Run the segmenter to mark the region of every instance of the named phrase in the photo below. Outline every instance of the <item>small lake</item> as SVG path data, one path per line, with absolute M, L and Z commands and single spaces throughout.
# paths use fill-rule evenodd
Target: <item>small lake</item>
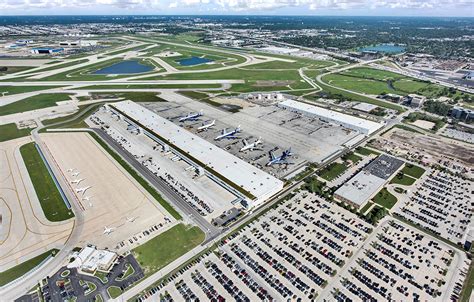
M 126 60 L 128 61 L 123 61 L 103 68 L 96 71 L 92 74 L 110 75 L 108 74 L 133 74 L 147 72 L 153 70 L 153 66 L 145 65 L 137 61 L 133 60 Z
M 213 60 L 205 58 L 192 56 L 194 57 L 192 57 L 178 60 L 175 61 L 178 62 L 180 65 L 185 66 L 191 66 L 212 62 Z
M 391 44 L 380 44 L 378 45 L 370 46 L 357 49 L 360 51 L 375 51 L 385 53 L 392 53 L 390 54 L 399 53 L 405 51 L 405 47 Z

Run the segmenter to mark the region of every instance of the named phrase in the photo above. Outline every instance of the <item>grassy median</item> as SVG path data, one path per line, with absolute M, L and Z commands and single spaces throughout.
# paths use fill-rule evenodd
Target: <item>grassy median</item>
M 18 129 L 15 123 L 10 123 L 8 124 L 0 125 L 0 142 L 6 141 L 14 139 L 21 137 L 28 136 L 32 130 L 27 128 L 25 129 Z
M 70 209 L 68 209 L 51 175 L 37 149 L 34 143 L 29 143 L 20 147 L 20 151 L 37 195 L 46 218 L 50 221 L 63 221 L 75 216 Z
M 56 106 L 56 102 L 65 101 L 70 100 L 68 93 L 46 93 L 29 97 L 13 103 L 0 107 L 0 116 L 18 113 L 30 111 L 44 108 Z

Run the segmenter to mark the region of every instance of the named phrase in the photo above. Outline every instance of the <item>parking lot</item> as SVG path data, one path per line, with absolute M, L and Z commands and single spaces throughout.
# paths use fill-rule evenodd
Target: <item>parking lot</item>
M 198 212 L 210 222 L 214 218 L 233 207 L 237 197 L 222 187 L 205 175 L 198 175 L 193 167 L 181 160 L 171 152 L 164 150 L 155 142 L 147 136 L 139 134 L 136 129 L 130 128 L 128 123 L 122 120 L 118 120 L 111 112 L 105 109 L 101 109 L 90 118 L 88 122 L 95 127 L 101 127 L 105 130 L 107 134 L 120 144 L 123 148 L 133 154 L 139 162 L 156 175 L 160 177 L 172 188 L 177 192 Z
M 172 95 L 162 96 L 170 102 L 143 103 L 145 107 L 190 131 L 236 156 L 280 179 L 294 171 L 306 162 L 321 162 L 342 148 L 341 145 L 359 136 L 357 132 L 329 123 L 316 119 L 311 118 L 273 106 L 263 107 L 256 105 L 246 106 L 237 113 L 233 113 L 216 108 L 203 102 L 199 102 L 179 95 L 179 100 Z M 266 166 L 270 159 L 270 151 L 278 156 L 290 147 L 294 155 L 288 160 L 289 164 Z M 223 139 L 216 142 L 215 137 L 221 134 L 222 129 L 233 130 L 239 126 L 242 131 L 236 135 L 238 139 Z M 239 152 L 244 145 L 244 138 L 248 144 L 260 139 L 264 142 L 252 151 Z M 204 115 L 193 121 L 179 122 L 179 118 L 185 116 L 191 112 L 198 113 L 201 109 Z M 215 120 L 215 125 L 204 132 L 197 129 L 204 124 L 208 124 Z
M 305 191 L 300 191 L 289 200 L 268 212 L 219 244 L 218 248 L 203 255 L 160 283 L 150 288 L 139 297 L 139 301 L 154 301 L 163 296 L 165 301 L 198 300 L 275 301 L 361 301 L 391 300 L 400 301 L 445 301 L 458 295 L 470 263 L 462 252 L 392 218 L 383 220 L 376 229 L 348 211 Z
M 422 226 L 427 229 L 455 243 L 459 243 L 464 244 L 464 237 L 472 220 L 472 212 L 474 208 L 472 197 L 474 187 L 473 182 L 451 174 L 437 170 L 432 170 L 426 174 L 416 186 L 409 194 L 409 198 L 398 208 L 396 212 L 407 219 Z
M 401 301 L 439 301 L 456 300 L 456 283 L 458 283 L 462 273 L 467 271 L 469 263 L 464 254 L 437 240 L 393 219 L 389 219 L 380 225 L 375 234 L 365 244 L 355 257 L 353 262 L 349 265 L 330 289 L 331 295 L 336 301 L 380 301 L 384 300 Z

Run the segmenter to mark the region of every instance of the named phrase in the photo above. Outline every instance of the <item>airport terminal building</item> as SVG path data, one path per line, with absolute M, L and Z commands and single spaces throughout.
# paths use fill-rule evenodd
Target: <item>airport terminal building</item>
M 279 107 L 311 117 L 316 117 L 324 121 L 340 125 L 343 127 L 357 131 L 365 135 L 369 135 L 373 133 L 382 127 L 383 127 L 383 124 L 375 122 L 327 109 L 297 101 L 291 100 L 286 100 L 278 104 Z
M 283 182 L 271 175 L 244 161 L 224 150 L 162 117 L 150 110 L 138 104 L 131 101 L 124 101 L 108 105 L 108 107 L 121 115 L 130 123 L 142 129 L 145 135 L 153 136 L 166 145 L 177 155 L 197 169 L 204 170 L 204 172 L 235 194 L 239 196 L 245 201 L 244 206 L 250 208 L 263 202 L 283 189 Z

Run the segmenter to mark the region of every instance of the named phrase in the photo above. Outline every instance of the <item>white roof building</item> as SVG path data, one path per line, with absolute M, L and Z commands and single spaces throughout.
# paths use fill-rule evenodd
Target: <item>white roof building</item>
M 90 246 L 86 246 L 76 255 L 74 261 L 68 264 L 67 268 L 78 268 L 83 271 L 89 273 L 94 274 L 97 270 L 104 271 L 109 271 L 118 256 L 116 253 L 106 250 L 99 250 L 94 247 Z
M 167 142 L 169 146 L 198 164 L 211 169 L 213 174 L 225 182 L 231 182 L 235 185 L 254 196 L 254 200 L 249 200 L 249 208 L 262 202 L 283 189 L 283 182 L 267 173 L 233 155 L 211 143 L 160 116 L 152 111 L 131 101 L 123 101 L 110 105 L 140 125 L 145 127 Z
M 279 107 L 296 112 L 300 113 L 307 116 L 313 117 L 317 117 L 328 122 L 337 124 L 343 127 L 351 129 L 359 132 L 366 135 L 369 135 L 381 128 L 383 124 L 367 120 L 357 117 L 345 114 L 335 111 L 300 102 L 292 100 L 286 100 L 278 104 Z
M 380 189 L 387 181 L 370 173 L 366 171 L 362 171 L 348 181 L 335 192 L 335 196 L 336 198 L 353 206 L 356 208 L 360 208 L 377 193 Z

